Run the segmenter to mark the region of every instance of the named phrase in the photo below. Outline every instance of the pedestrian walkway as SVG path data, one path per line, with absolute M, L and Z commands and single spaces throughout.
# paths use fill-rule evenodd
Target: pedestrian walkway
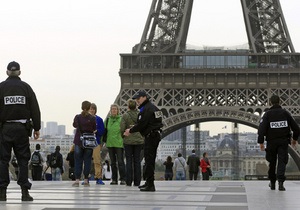
M 268 181 L 155 181 L 157 192 L 140 192 L 137 187 L 130 187 L 122 185 L 117 185 L 111 186 L 107 180 L 105 185 L 96 185 L 92 181 L 90 187 L 85 187 L 81 185 L 79 188 L 71 187 L 72 182 L 68 181 L 39 181 L 33 182 L 33 186 L 29 193 L 34 197 L 34 202 L 20 202 L 21 194 L 20 189 L 16 182 L 12 181 L 8 189 L 7 198 L 7 202 L 0 202 L 0 210 L 65 210 L 69 209 L 78 210 L 135 210 L 139 209 L 144 210 L 265 210 L 269 209 L 276 210 L 291 210 L 300 209 L 300 181 L 286 181 L 285 184 L 287 191 L 283 192 L 277 190 L 271 191 L 268 186 Z

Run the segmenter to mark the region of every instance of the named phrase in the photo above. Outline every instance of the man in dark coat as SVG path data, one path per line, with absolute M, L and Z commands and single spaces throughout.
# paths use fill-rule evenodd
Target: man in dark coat
M 199 171 L 200 161 L 199 155 L 198 157 L 195 153 L 195 151 L 193 148 L 192 153 L 188 158 L 187 163 L 187 164 L 189 167 L 189 176 L 190 180 L 197 180 L 198 175 Z

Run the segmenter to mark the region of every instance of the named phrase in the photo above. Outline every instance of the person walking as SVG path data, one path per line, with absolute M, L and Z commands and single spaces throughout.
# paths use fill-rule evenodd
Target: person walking
M 210 162 L 208 158 L 208 155 L 205 151 L 203 154 L 203 158 L 201 159 L 200 164 L 202 175 L 202 180 L 209 180 L 209 177 L 211 174 Z
M 101 138 L 104 133 L 104 126 L 103 119 L 100 117 L 96 115 L 97 111 L 97 107 L 96 104 L 92 103 L 89 112 L 90 114 L 96 117 L 96 138 L 99 145 L 95 148 L 93 150 L 93 161 L 94 165 L 95 175 L 94 177 L 96 181 L 96 185 L 102 185 L 106 184 L 102 181 L 102 167 L 101 152 L 102 146 L 101 142 Z
M 144 143 L 144 139 L 140 133 L 136 132 L 131 135 L 127 136 L 124 136 L 123 140 L 124 144 L 126 161 L 126 184 L 127 186 L 131 186 L 133 181 L 134 186 L 139 186 L 141 181 L 141 151 Z M 123 134 L 127 128 L 131 128 L 132 126 L 136 124 L 139 111 L 137 110 L 135 101 L 129 98 L 128 103 L 128 110 L 127 112 L 123 114 L 121 121 L 121 133 Z
M 195 153 L 195 151 L 193 148 L 192 153 L 188 158 L 187 163 L 187 164 L 189 167 L 189 179 L 192 180 L 197 180 L 198 175 L 199 171 L 200 159 Z
M 108 148 L 112 171 L 112 180 L 111 185 L 117 185 L 118 183 L 118 170 L 119 172 L 120 178 L 120 182 L 121 186 L 126 184 L 125 179 L 125 166 L 124 157 L 123 140 L 120 129 L 121 117 L 119 113 L 119 106 L 115 104 L 112 104 L 110 108 L 110 114 L 109 118 L 106 119 L 105 123 L 107 131 L 107 138 L 106 147 Z
M 69 177 L 68 175 L 69 179 L 71 179 L 73 181 L 75 181 L 75 169 L 74 171 L 75 164 L 74 153 L 75 149 L 75 145 L 73 144 L 70 149 L 69 153 L 67 154 L 66 161 L 68 161 L 69 167 Z
M 50 167 L 51 167 L 52 181 L 60 181 L 61 179 L 62 174 L 64 173 L 63 162 L 63 158 L 61 153 L 60 152 L 60 146 L 56 146 L 55 151 L 55 152 L 51 154 Z
M 165 164 L 165 178 L 166 182 L 168 180 L 172 180 L 173 178 L 173 167 L 174 163 L 172 161 L 172 157 L 170 156 L 168 156 L 166 160 L 163 164 L 164 166 Z
M 162 120 L 162 112 L 152 103 L 150 101 L 145 91 L 139 91 L 134 95 L 132 99 L 136 100 L 138 107 L 140 111 L 138 115 L 138 119 L 136 124 L 132 127 L 125 130 L 124 136 L 129 136 L 131 133 L 140 132 L 144 138 L 144 152 L 145 164 L 144 175 L 146 180 L 145 184 L 139 186 L 140 191 L 155 191 L 154 178 L 155 165 L 155 161 L 157 153 L 157 149 L 159 144 L 161 140 L 161 128 L 163 127 Z
M 285 175 L 286 165 L 288 162 L 288 145 L 291 144 L 294 146 L 296 146 L 299 135 L 299 126 L 289 112 L 288 112 L 280 106 L 280 99 L 278 95 L 273 95 L 270 99 L 271 106 L 269 110 L 265 112 L 262 118 L 261 118 L 258 130 L 258 139 L 257 141 L 260 146 L 261 151 L 266 151 L 266 159 L 269 163 L 268 177 L 270 181 L 269 187 L 273 190 L 275 190 L 276 180 L 278 180 L 279 186 L 279 191 L 285 191 L 285 188 L 283 184 L 286 178 Z M 264 141 L 266 140 L 267 144 L 265 149 Z
M 41 118 L 39 106 L 36 96 L 30 85 L 21 80 L 19 76 L 21 75 L 20 66 L 17 62 L 13 61 L 8 64 L 6 72 L 8 76 L 6 80 L 0 83 L 0 172 L 0 201 L 6 201 L 7 186 L 10 184 L 9 175 L 9 162 L 11 159 L 12 148 L 16 156 L 19 167 L 19 174 L 17 183 L 21 188 L 22 194 L 21 201 L 33 201 L 33 198 L 29 194 L 29 188 L 30 190 L 32 185 L 28 180 L 28 162 L 30 159 L 29 136 L 32 136 L 32 128 L 34 131 L 33 133 L 34 139 L 38 139 L 40 135 L 41 122 Z
M 90 186 L 88 179 L 89 181 L 89 174 L 91 170 L 91 165 L 92 159 L 93 149 L 85 148 L 83 148 L 82 143 L 80 139 L 81 133 L 92 133 L 96 132 L 96 120 L 95 116 L 91 115 L 89 112 L 91 106 L 91 102 L 87 101 L 83 101 L 81 106 L 82 112 L 74 117 L 73 123 L 73 127 L 76 128 L 76 132 L 74 137 L 75 151 L 75 182 L 71 185 L 74 187 L 79 187 L 79 182 L 83 171 L 84 179 L 84 184 L 82 184 L 86 187 Z M 83 163 L 84 165 L 84 170 L 83 167 Z
M 44 160 L 40 152 L 40 144 L 36 144 L 36 150 L 32 153 L 30 162 L 31 168 L 32 180 L 37 181 L 41 181 L 42 179 L 43 166 Z
M 186 169 L 185 171 L 186 165 L 186 160 L 183 158 L 181 153 L 178 153 L 178 157 L 175 159 L 174 163 L 174 167 L 176 175 L 176 180 L 186 180 Z

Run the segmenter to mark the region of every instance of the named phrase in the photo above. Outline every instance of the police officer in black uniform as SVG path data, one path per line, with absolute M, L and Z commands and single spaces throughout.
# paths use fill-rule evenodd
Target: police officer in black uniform
M 279 191 L 285 191 L 285 187 L 282 185 L 285 180 L 285 175 L 286 165 L 288 162 L 288 145 L 291 144 L 294 146 L 296 146 L 299 135 L 299 127 L 291 115 L 279 105 L 280 101 L 279 97 L 277 95 L 273 95 L 270 99 L 271 107 L 263 116 L 260 122 L 258 130 L 258 142 L 260 146 L 261 151 L 266 151 L 266 159 L 269 163 L 268 177 L 270 181 L 269 187 L 270 185 L 271 190 L 275 190 L 275 183 L 277 178 L 279 185 Z M 267 143 L 266 150 L 264 144 L 265 139 Z M 278 159 L 277 170 L 277 176 L 276 173 L 276 165 Z M 291 135 L 291 131 L 293 131 L 292 137 Z
M 124 135 L 127 136 L 131 134 L 129 133 L 139 132 L 145 137 L 144 152 L 145 164 L 145 168 L 144 175 L 146 180 L 145 184 L 139 187 L 141 191 L 155 191 L 154 180 L 155 161 L 157 153 L 157 149 L 161 138 L 161 128 L 163 127 L 162 120 L 162 112 L 153 104 L 149 100 L 147 95 L 144 91 L 140 91 L 133 96 L 139 106 L 140 113 L 138 114 L 138 118 L 137 123 L 131 128 L 125 130 Z
M 28 180 L 28 163 L 31 155 L 29 147 L 29 138 L 32 134 L 32 129 L 34 129 L 34 138 L 38 139 L 40 134 L 39 131 L 41 126 L 40 111 L 38 103 L 35 94 L 30 86 L 19 78 L 20 73 L 20 65 L 16 62 L 13 61 L 8 64 L 7 71 L 8 78 L 4 81 L 0 83 L 0 159 L 0 201 L 6 201 L 6 195 L 7 187 L 10 183 L 9 176 L 9 162 L 11 158 L 11 152 L 13 148 L 19 167 L 19 174 L 17 182 L 20 186 L 22 191 L 21 201 L 32 201 L 33 199 L 29 194 L 28 190 L 30 189 L 32 184 Z

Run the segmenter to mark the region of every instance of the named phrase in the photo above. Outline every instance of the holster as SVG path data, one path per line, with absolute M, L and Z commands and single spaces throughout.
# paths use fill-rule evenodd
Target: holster
M 26 120 L 25 126 L 28 133 L 28 136 L 31 137 L 32 136 L 33 128 L 33 122 L 29 120 L 27 122 Z

